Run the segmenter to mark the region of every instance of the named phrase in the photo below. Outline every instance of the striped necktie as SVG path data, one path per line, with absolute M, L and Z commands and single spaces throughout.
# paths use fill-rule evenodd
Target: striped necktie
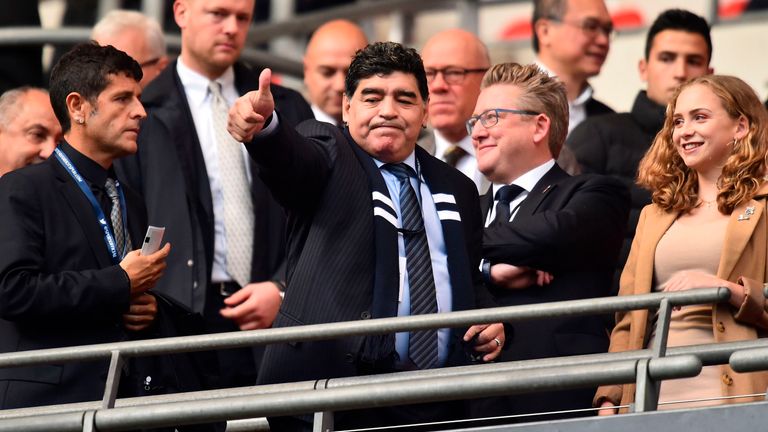
M 431 262 L 431 258 L 420 205 L 415 192 L 410 182 L 410 177 L 415 177 L 415 172 L 407 165 L 403 163 L 397 164 L 387 164 L 383 167 L 393 174 L 399 181 L 399 195 L 402 230 L 404 239 L 406 258 L 406 266 L 410 290 L 410 315 L 432 314 L 437 312 L 436 291 Z M 422 369 L 428 369 L 436 366 L 438 357 L 438 342 L 436 329 L 410 332 L 409 343 L 409 356 L 416 366 Z

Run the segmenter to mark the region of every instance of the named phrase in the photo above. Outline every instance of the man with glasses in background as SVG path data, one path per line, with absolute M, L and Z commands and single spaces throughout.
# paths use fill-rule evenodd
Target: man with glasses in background
M 492 181 L 492 187 L 481 199 L 485 227 L 483 239 L 483 275 L 501 307 L 609 296 L 614 262 L 621 246 L 629 209 L 629 193 L 617 179 L 595 175 L 569 176 L 555 161 L 565 141 L 568 125 L 568 105 L 565 85 L 533 65 L 522 66 L 514 63 L 494 65 L 485 75 L 475 110 L 467 125 L 476 152 L 479 170 Z M 501 353 L 500 360 L 513 361 L 605 352 L 608 347 L 608 333 L 602 316 L 558 318 L 515 323 L 515 335 L 508 350 Z M 497 415 L 591 408 L 591 389 L 574 390 L 506 397 L 497 399 Z
M 471 114 L 480 91 L 480 85 L 483 75 L 490 65 L 490 61 L 487 49 L 475 34 L 459 29 L 451 29 L 438 33 L 429 39 L 422 50 L 422 54 L 430 95 L 428 106 L 430 128 L 420 136 L 419 144 L 431 154 L 459 170 L 473 181 L 481 194 L 487 190 L 490 183 L 477 168 L 477 160 L 469 137 L 466 131 L 465 123 Z
M 103 46 L 111 45 L 118 49 L 123 51 L 137 61 L 142 68 L 143 76 L 139 84 L 143 90 L 168 64 L 167 50 L 163 32 L 157 21 L 136 11 L 124 10 L 113 10 L 104 16 L 94 27 L 91 34 L 91 39 Z
M 533 32 L 533 47 L 537 57 L 536 64 L 550 75 L 556 76 L 565 86 L 569 110 L 568 133 L 588 117 L 614 112 L 610 107 L 593 98 L 593 90 L 588 82 L 589 78 L 598 75 L 609 51 L 611 38 L 614 34 L 611 18 L 603 0 L 535 0 L 532 20 Z M 568 173 L 575 174 L 580 172 L 579 166 L 570 150 L 565 148 L 558 161 Z

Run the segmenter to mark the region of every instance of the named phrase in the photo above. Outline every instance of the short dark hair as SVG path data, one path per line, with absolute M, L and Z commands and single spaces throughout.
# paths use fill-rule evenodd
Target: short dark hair
M 535 53 L 539 53 L 539 41 L 536 32 L 536 24 L 539 19 L 562 19 L 565 15 L 567 11 L 567 0 L 534 0 L 534 9 L 532 17 L 532 40 L 533 48 Z
M 348 98 L 352 98 L 361 80 L 377 75 L 384 76 L 397 72 L 414 75 L 418 88 L 423 100 L 427 100 L 429 94 L 426 76 L 422 60 L 417 51 L 412 48 L 407 48 L 396 42 L 377 42 L 357 51 L 351 63 L 345 79 L 345 93 Z
M 67 95 L 75 91 L 90 102 L 94 102 L 98 96 L 110 83 L 109 75 L 123 74 L 137 81 L 141 80 L 143 75 L 140 65 L 132 58 L 125 53 L 111 46 L 99 46 L 96 42 L 92 42 L 78 44 L 62 56 L 51 72 L 49 87 L 50 99 L 54 112 L 62 127 L 63 132 L 69 131 L 71 124 L 66 103 Z
M 707 44 L 708 54 L 707 65 L 711 61 L 712 55 L 712 43 L 710 33 L 710 27 L 705 19 L 689 11 L 681 9 L 671 9 L 663 12 L 655 19 L 650 28 L 646 39 L 645 52 L 645 59 L 648 61 L 654 38 L 657 34 L 666 30 L 677 30 L 701 35 Z

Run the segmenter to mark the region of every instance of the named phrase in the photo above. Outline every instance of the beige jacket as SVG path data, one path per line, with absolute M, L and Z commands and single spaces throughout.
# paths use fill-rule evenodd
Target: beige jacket
M 717 277 L 745 285 L 746 301 L 737 309 L 726 303 L 713 306 L 712 325 L 715 342 L 725 342 L 754 339 L 768 335 L 768 306 L 763 291 L 763 282 L 767 280 L 766 273 L 768 212 L 766 206 L 767 184 L 762 186 L 755 198 L 734 209 L 727 226 L 724 246 L 717 273 Z M 646 294 L 652 291 L 654 256 L 658 242 L 677 217 L 678 213 L 667 213 L 652 203 L 644 208 L 640 217 L 629 257 L 622 274 L 620 284 L 620 295 Z M 644 348 L 649 311 L 645 310 L 616 313 L 616 325 L 611 335 L 610 352 L 617 352 Z M 721 365 L 721 392 L 725 396 L 765 392 L 768 385 L 768 372 L 737 374 L 726 365 Z M 605 400 L 624 405 L 634 401 L 635 384 L 601 386 L 592 402 L 597 407 Z M 748 219 L 738 217 L 749 212 L 753 212 Z M 746 399 L 736 399 L 731 403 L 744 402 Z

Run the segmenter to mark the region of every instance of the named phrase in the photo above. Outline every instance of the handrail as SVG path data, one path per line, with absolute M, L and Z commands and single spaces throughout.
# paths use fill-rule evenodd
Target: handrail
M 0 354 L 0 367 L 25 366 L 48 363 L 95 360 L 109 358 L 115 350 L 128 357 L 200 351 L 262 345 L 274 343 L 323 340 L 346 337 L 393 333 L 416 330 L 468 326 L 474 324 L 501 322 L 510 322 L 558 317 L 590 315 L 638 309 L 657 308 L 664 298 L 673 306 L 708 303 L 717 303 L 728 299 L 731 293 L 726 287 L 700 289 L 670 293 L 655 293 L 633 296 L 610 297 L 483 309 L 415 316 L 396 317 L 267 329 L 170 338 L 100 344 L 26 351 Z
M 599 364 L 543 368 L 534 370 L 502 373 L 482 373 L 434 378 L 412 379 L 407 381 L 379 383 L 375 386 L 356 385 L 337 388 L 300 390 L 268 395 L 228 397 L 210 400 L 180 401 L 169 403 L 95 410 L 94 421 L 97 431 L 117 431 L 148 427 L 157 427 L 190 424 L 273 415 L 289 415 L 310 412 L 392 405 L 524 393 L 534 386 L 540 390 L 576 388 L 604 383 L 620 383 L 633 381 L 636 371 L 636 360 L 620 360 Z M 0 421 L 0 431 L 36 430 L 79 431 L 83 426 L 75 421 L 83 412 L 43 416 L 14 418 Z M 694 376 L 701 371 L 701 363 L 694 355 L 650 360 L 654 378 L 665 379 Z M 28 427 L 32 418 L 41 429 L 32 429 Z

